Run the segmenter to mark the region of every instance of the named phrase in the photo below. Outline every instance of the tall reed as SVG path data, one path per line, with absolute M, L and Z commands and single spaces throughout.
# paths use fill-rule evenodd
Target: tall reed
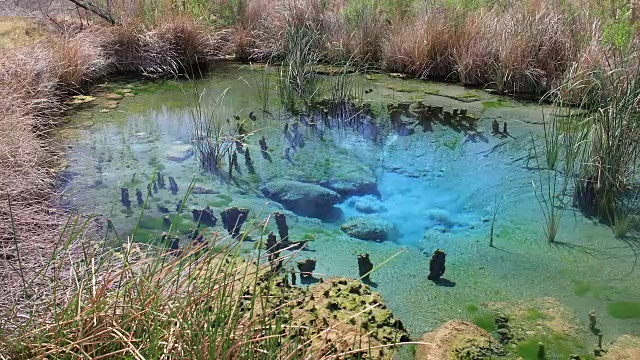
M 638 191 L 635 182 L 640 156 L 640 147 L 637 142 L 640 138 L 640 83 L 637 78 L 639 68 L 637 55 L 609 47 L 606 66 L 597 67 L 578 72 L 566 81 L 566 88 L 573 89 L 580 94 L 579 103 L 584 109 L 580 117 L 585 129 L 587 143 L 585 159 L 579 166 L 579 177 L 574 194 L 574 204 L 588 215 L 596 216 L 605 222 L 611 224 L 617 235 L 624 233 L 632 214 L 628 212 L 637 207 Z
M 288 109 L 292 110 L 297 108 L 299 100 L 311 103 L 318 92 L 317 75 L 317 67 L 321 60 L 320 48 L 323 36 L 320 30 L 310 17 L 309 13 L 303 9 L 292 7 L 289 8 L 290 14 L 286 19 L 283 37 L 282 63 L 279 70 L 278 86 L 282 104 Z
M 539 155 L 538 147 L 533 134 L 531 135 L 533 151 L 537 166 L 539 185 L 533 184 L 535 196 L 539 204 L 545 221 L 544 229 L 548 242 L 554 242 L 565 210 L 569 207 L 577 175 L 576 168 L 578 170 L 584 158 L 586 143 L 586 133 L 583 124 L 575 122 L 579 117 L 572 108 L 558 107 L 550 118 L 543 115 L 543 132 L 544 143 L 542 148 L 545 154 Z M 545 160 L 542 164 L 540 160 L 541 156 Z
M 544 223 L 543 228 L 547 241 L 551 243 L 555 242 L 563 214 L 565 209 L 562 200 L 566 190 L 563 186 L 561 176 L 557 170 L 553 168 L 546 168 L 540 164 L 538 150 L 538 146 L 532 133 L 531 138 L 532 146 L 537 165 L 538 177 L 538 186 L 532 181 L 533 189 L 544 219 Z M 554 151 L 554 149 L 545 149 L 545 158 L 549 158 L 548 151 Z
M 228 158 L 234 149 L 238 136 L 230 126 L 222 117 L 220 111 L 227 89 L 213 100 L 213 104 L 207 104 L 206 89 L 201 92 L 194 81 L 192 81 L 188 90 L 184 91 L 187 98 L 191 100 L 189 111 L 192 123 L 192 142 L 195 149 L 195 153 L 202 169 L 211 172 L 219 172 L 223 167 L 225 159 Z

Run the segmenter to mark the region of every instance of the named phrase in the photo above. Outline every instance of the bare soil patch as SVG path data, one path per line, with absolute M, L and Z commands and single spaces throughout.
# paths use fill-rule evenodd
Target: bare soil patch
M 0 49 L 14 48 L 28 45 L 43 37 L 46 33 L 41 24 L 36 20 L 32 18 L 13 16 L 0 16 Z

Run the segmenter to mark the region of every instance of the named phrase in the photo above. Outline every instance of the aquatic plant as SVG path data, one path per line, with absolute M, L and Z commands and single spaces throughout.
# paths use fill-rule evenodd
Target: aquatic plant
M 640 318 L 640 303 L 632 301 L 613 301 L 608 304 L 607 308 L 609 315 L 615 318 L 619 319 L 623 319 Z
M 359 73 L 363 68 L 357 65 L 353 56 L 352 56 L 340 67 L 338 71 L 328 78 L 324 87 L 328 87 L 329 99 L 333 104 L 340 104 L 349 101 L 357 102 L 362 100 L 364 93 L 364 88 L 356 86 L 352 78 L 352 73 Z
M 543 228 L 547 241 L 551 243 L 555 241 L 563 213 L 565 209 L 563 199 L 566 188 L 566 181 L 562 182 L 561 174 L 554 168 L 543 168 L 540 164 L 536 141 L 532 133 L 531 138 L 532 147 L 537 165 L 537 169 L 539 177 L 539 187 L 532 181 L 533 190 L 544 218 L 544 224 Z M 549 152 L 553 152 L 557 150 L 556 148 L 545 148 L 545 160 L 550 157 Z M 560 136 L 556 132 L 555 136 Z M 545 142 L 546 146 L 550 142 Z
M 621 238 L 625 237 L 630 230 L 637 222 L 637 216 L 629 209 L 627 209 L 624 204 L 616 206 L 617 207 L 613 209 L 612 228 L 613 233 L 616 238 Z
M 227 126 L 219 113 L 219 108 L 224 100 L 227 89 L 220 94 L 215 100 L 212 109 L 207 108 L 204 98 L 207 90 L 199 91 L 195 83 L 196 82 L 192 82 L 188 94 L 185 90 L 185 94 L 191 101 L 189 109 L 192 125 L 192 138 L 196 156 L 203 170 L 213 172 L 218 172 L 222 169 L 224 162 L 231 154 L 239 138 L 239 134 L 234 134 L 232 129 Z
M 288 9 L 290 13 L 286 20 L 283 36 L 282 64 L 279 69 L 278 86 L 281 102 L 288 110 L 295 110 L 299 99 L 311 103 L 318 90 L 316 67 L 320 63 L 321 55 L 319 48 L 323 35 L 314 23 L 308 19 L 308 13 L 293 6 Z
M 260 106 L 261 111 L 269 113 L 269 106 L 271 83 L 271 79 L 269 71 L 270 71 L 269 67 L 270 65 L 268 61 L 262 69 L 259 77 L 255 81 L 255 85 L 257 93 L 258 102 Z
M 638 202 L 638 190 L 635 185 L 640 154 L 640 146 L 638 142 L 640 138 L 640 111 L 638 105 L 640 101 L 640 83 L 637 77 L 639 67 L 637 55 L 612 50 L 611 62 L 617 64 L 616 68 L 610 71 L 600 68 L 584 70 L 577 68 L 573 69 L 559 91 L 578 104 L 583 110 L 570 117 L 571 123 L 579 125 L 584 133 L 581 140 L 586 143 L 583 155 L 578 154 L 578 173 L 574 193 L 574 204 L 588 216 L 597 216 L 605 222 L 612 225 L 612 229 L 617 236 L 622 236 L 627 232 L 633 218 L 631 209 L 636 209 Z M 575 155 L 569 152 L 564 155 L 569 159 Z M 566 105 L 558 99 L 557 104 Z
M 545 149 L 545 156 L 547 169 L 554 171 L 557 169 L 557 165 L 560 149 L 560 143 L 562 139 L 559 126 L 559 121 L 554 117 L 549 121 L 545 119 L 543 113 L 543 133 Z

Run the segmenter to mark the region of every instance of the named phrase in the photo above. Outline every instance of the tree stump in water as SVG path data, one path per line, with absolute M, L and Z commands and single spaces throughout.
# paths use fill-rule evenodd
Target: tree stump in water
M 430 272 L 427 279 L 434 281 L 439 281 L 445 271 L 445 261 L 446 253 L 440 249 L 436 249 L 430 260 Z
M 274 215 L 279 234 L 280 238 L 280 240 L 286 243 L 288 242 L 288 233 L 289 229 L 287 224 L 286 217 L 283 213 L 277 212 L 275 212 Z
M 169 176 L 169 189 L 173 195 L 176 195 L 179 190 L 178 186 L 175 180 L 172 176 Z
M 217 219 L 214 214 L 212 209 L 207 206 L 206 208 L 201 210 L 195 209 L 192 210 L 192 214 L 196 223 L 200 223 L 206 225 L 215 226 L 217 222 Z
M 144 202 L 142 192 L 141 193 L 140 189 L 136 189 L 136 196 L 137 204 L 141 206 Z
M 129 193 L 127 188 L 121 188 L 121 202 L 125 207 L 129 208 L 131 204 L 130 198 L 129 197 Z
M 270 232 L 267 237 L 267 240 L 265 244 L 266 248 L 266 250 L 270 253 L 275 253 L 279 251 L 280 249 L 280 245 L 274 233 Z
M 314 259 L 309 259 L 309 258 L 302 261 L 297 261 L 297 266 L 300 272 L 300 278 L 303 279 L 310 279 L 312 278 L 312 274 L 315 269 L 316 265 L 316 260 Z
M 370 282 L 370 273 L 373 269 L 373 265 L 371 261 L 370 262 L 369 254 L 365 253 L 363 254 L 358 255 L 358 261 L 359 275 L 362 280 L 366 282 Z
M 235 238 L 240 234 L 240 230 L 242 226 L 247 219 L 249 211 L 249 209 L 241 209 L 237 207 L 233 207 L 225 210 L 221 213 L 222 220 L 224 228 Z

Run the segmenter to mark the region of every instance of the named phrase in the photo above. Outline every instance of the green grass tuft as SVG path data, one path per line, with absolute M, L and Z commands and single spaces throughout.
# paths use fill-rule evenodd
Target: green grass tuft
M 537 336 L 518 343 L 516 351 L 524 360 L 539 360 L 538 355 L 538 344 L 543 342 L 545 349 L 546 359 L 568 359 L 571 354 L 579 354 L 581 359 L 594 359 L 593 355 L 589 355 L 586 347 L 575 339 L 566 335 L 559 333 L 554 333 L 547 336 Z
M 495 329 L 495 318 L 494 314 L 490 313 L 477 313 L 472 317 L 472 322 L 479 327 L 487 331 L 488 332 L 493 332 Z
M 483 110 L 492 109 L 502 108 L 510 106 L 510 103 L 500 100 L 488 100 L 482 102 Z
M 547 317 L 544 313 L 534 308 L 531 308 L 527 309 L 527 314 L 526 318 L 529 320 L 533 321 L 546 319 Z
M 574 282 L 573 289 L 575 295 L 578 296 L 583 297 L 587 295 L 591 290 L 591 285 L 586 282 L 578 280 Z
M 623 319 L 640 318 L 640 302 L 628 301 L 616 301 L 608 304 L 607 308 L 609 315 L 615 318 L 619 319 Z

